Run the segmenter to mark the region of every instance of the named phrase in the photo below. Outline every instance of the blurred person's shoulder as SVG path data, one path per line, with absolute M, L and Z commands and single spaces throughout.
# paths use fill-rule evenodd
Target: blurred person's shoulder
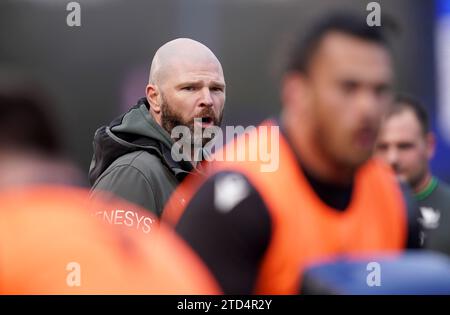
M 450 212 L 450 186 L 445 182 L 433 176 L 428 192 L 426 191 L 424 196 L 420 196 L 418 198 L 420 206 L 424 207 L 428 207 L 439 208 L 443 210 L 447 208 Z

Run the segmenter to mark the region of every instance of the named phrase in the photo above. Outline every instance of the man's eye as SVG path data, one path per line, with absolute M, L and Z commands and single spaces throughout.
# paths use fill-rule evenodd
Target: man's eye
M 187 87 L 183 87 L 182 90 L 189 91 L 194 91 L 195 89 L 195 87 L 191 86 L 185 86 Z
M 358 83 L 353 81 L 345 81 L 341 83 L 341 87 L 344 92 L 349 93 L 354 92 L 358 87 Z
M 403 150 L 407 150 L 413 148 L 414 146 L 414 144 L 412 143 L 402 143 L 398 145 L 399 149 Z
M 377 150 L 380 151 L 386 151 L 388 146 L 385 144 L 378 144 L 376 147 Z
M 386 85 L 380 85 L 375 88 L 375 92 L 377 96 L 391 96 L 392 90 L 392 88 L 390 86 Z
M 219 87 L 215 87 L 211 88 L 212 91 L 217 92 L 222 92 L 223 90 L 223 88 Z

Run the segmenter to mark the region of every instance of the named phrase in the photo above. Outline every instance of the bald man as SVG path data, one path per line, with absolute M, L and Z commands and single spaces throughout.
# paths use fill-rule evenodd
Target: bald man
M 89 172 L 89 179 L 92 186 L 91 197 L 96 198 L 100 193 L 103 199 L 106 191 L 142 206 L 160 216 L 167 200 L 178 184 L 190 173 L 198 173 L 196 160 L 192 154 L 193 151 L 172 150 L 173 145 L 183 139 L 194 146 L 194 137 L 181 139 L 178 127 L 183 127 L 193 135 L 195 130 L 199 130 L 220 125 L 225 101 L 225 82 L 221 64 L 211 50 L 203 44 L 190 39 L 182 38 L 170 41 L 158 49 L 152 60 L 148 83 L 145 89 L 146 97 L 142 98 L 127 112 L 109 124 L 98 129 L 94 137 L 94 153 Z

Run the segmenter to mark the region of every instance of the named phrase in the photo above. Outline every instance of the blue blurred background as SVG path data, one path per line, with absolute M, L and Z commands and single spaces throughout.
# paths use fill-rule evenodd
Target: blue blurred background
M 87 172 L 92 152 L 92 138 L 95 130 L 131 106 L 144 92 L 151 60 L 157 48 L 169 40 L 179 37 L 189 37 L 203 42 L 213 50 L 223 64 L 227 83 L 227 96 L 224 124 L 255 125 L 267 116 L 276 115 L 279 110 L 279 82 L 286 54 L 296 33 L 322 15 L 333 10 L 348 10 L 367 15 L 366 6 L 371 1 L 355 0 L 82 0 L 77 1 L 81 6 L 81 27 L 69 27 L 66 23 L 68 0 L 1 0 L 0 5 L 0 69 L 18 67 L 33 75 L 46 88 L 57 105 L 54 115 L 59 118 L 67 154 Z M 446 181 L 450 180 L 450 37 L 450 0 L 381 0 L 382 18 L 389 15 L 398 24 L 398 32 L 392 36 L 397 75 L 397 88 L 415 96 L 430 110 L 433 128 L 438 136 L 438 149 L 432 164 L 433 172 Z

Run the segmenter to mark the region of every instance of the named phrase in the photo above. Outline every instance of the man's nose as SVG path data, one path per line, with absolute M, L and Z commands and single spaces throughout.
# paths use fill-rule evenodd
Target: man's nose
M 391 148 L 387 150 L 386 155 L 387 162 L 392 166 L 398 164 L 398 160 L 399 156 L 398 157 L 398 152 L 396 149 L 392 148 Z
M 213 102 L 210 89 L 208 87 L 204 87 L 201 91 L 201 101 L 200 106 L 202 106 L 209 107 L 213 105 Z
M 376 96 L 372 94 L 374 93 L 369 93 L 372 91 L 364 91 L 364 93 L 360 93 L 360 94 L 357 101 L 358 103 L 358 108 L 361 115 L 367 118 L 372 118 L 377 117 L 379 111 L 380 103 L 379 105 Z

